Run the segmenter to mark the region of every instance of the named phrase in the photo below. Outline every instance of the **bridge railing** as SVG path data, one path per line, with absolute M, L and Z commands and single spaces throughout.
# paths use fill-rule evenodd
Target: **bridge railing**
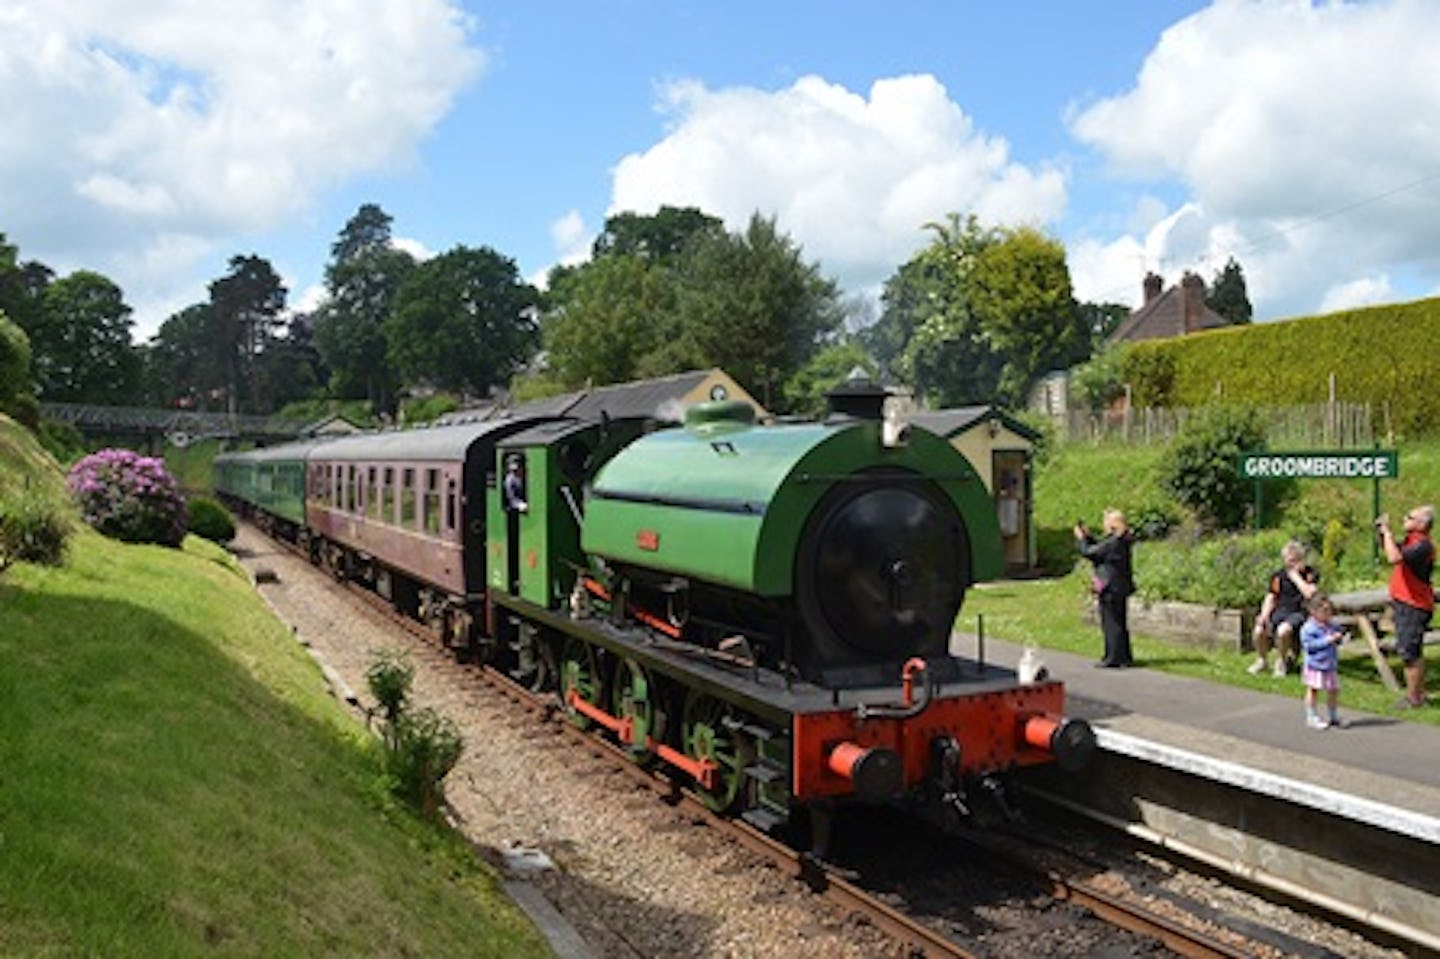
M 69 423 L 82 431 L 117 433 L 163 434 L 177 438 L 226 437 L 236 436 L 274 438 L 299 437 L 308 424 L 304 421 L 262 416 L 201 412 L 188 410 L 62 403 L 41 403 L 41 411 L 44 416 Z

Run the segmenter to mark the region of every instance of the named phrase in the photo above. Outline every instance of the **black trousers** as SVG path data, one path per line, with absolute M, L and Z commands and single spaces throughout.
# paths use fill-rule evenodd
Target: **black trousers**
M 1104 649 L 1103 662 L 1118 665 L 1129 665 L 1133 662 L 1127 616 L 1128 596 L 1104 592 L 1098 598 L 1100 620 L 1104 638 Z

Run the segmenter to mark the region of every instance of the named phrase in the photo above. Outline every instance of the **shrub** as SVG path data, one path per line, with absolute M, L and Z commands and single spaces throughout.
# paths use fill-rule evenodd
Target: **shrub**
M 62 420 L 48 419 L 42 418 L 35 432 L 36 436 L 43 448 L 59 462 L 64 463 L 76 460 L 85 454 L 86 447 L 83 437 L 73 425 Z
M 174 480 L 158 458 L 144 457 L 130 450 L 107 449 L 83 458 L 69 472 L 67 484 L 87 523 L 103 534 L 126 542 L 146 542 L 178 547 L 186 531 L 185 502 Z
M 1183 532 L 1163 542 L 1141 544 L 1137 549 L 1135 561 L 1137 585 L 1142 596 L 1152 600 L 1172 600 L 1200 603 L 1217 607 L 1257 608 L 1266 587 L 1266 577 L 1280 565 L 1279 551 L 1289 537 L 1281 531 L 1268 531 L 1257 534 L 1244 534 L 1197 540 L 1193 531 Z
M 233 519 L 227 510 L 217 501 L 208 497 L 197 496 L 191 498 L 187 504 L 187 517 L 189 530 L 197 535 L 217 543 L 225 543 L 234 538 L 236 531 Z
M 1237 459 L 1242 452 L 1259 451 L 1265 449 L 1265 430 L 1257 411 L 1250 407 L 1218 405 L 1202 408 L 1190 417 L 1162 456 L 1159 468 L 1160 484 L 1181 504 L 1192 511 L 1204 526 L 1231 531 L 1243 525 L 1252 491 L 1251 484 L 1238 476 Z
M 402 713 L 392 726 L 387 761 L 387 772 L 392 777 L 395 793 L 425 814 L 432 815 L 438 810 L 443 793 L 441 783 L 456 764 L 463 750 L 463 742 L 453 721 L 428 708 L 411 713 Z
M 405 653 L 394 650 L 386 650 L 379 653 L 366 671 L 366 678 L 370 691 L 377 701 L 389 726 L 393 727 L 402 714 L 408 698 L 414 675 L 414 668 Z
M 1073 380 L 1075 391 L 1092 413 L 1097 413 L 1108 407 L 1110 403 L 1124 395 L 1125 390 L 1123 373 L 1126 346 L 1122 344 L 1110 348 L 1096 355 L 1075 369 Z
M 420 423 L 432 421 L 443 415 L 461 408 L 457 398 L 448 394 L 438 393 L 428 397 L 409 399 L 402 402 L 403 420 L 407 423 Z
M 68 538 L 72 530 L 71 522 L 63 507 L 37 490 L 27 489 L 0 502 L 0 572 L 19 560 L 47 565 L 58 565 L 63 562 Z

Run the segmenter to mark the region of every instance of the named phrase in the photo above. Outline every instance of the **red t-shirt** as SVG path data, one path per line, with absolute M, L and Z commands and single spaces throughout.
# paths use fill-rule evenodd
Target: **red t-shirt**
M 1434 564 L 1435 550 L 1433 542 L 1427 534 L 1419 531 L 1411 531 L 1401 545 L 1402 560 L 1393 566 L 1389 589 L 1391 598 L 1420 609 L 1434 610 L 1434 593 L 1430 582 Z

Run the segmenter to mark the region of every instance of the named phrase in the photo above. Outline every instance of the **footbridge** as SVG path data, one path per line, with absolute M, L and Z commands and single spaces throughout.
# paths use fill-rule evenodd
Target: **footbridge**
M 183 447 L 200 440 L 214 438 L 268 442 L 291 439 L 304 435 L 311 424 L 306 421 L 216 412 L 199 412 L 190 410 L 61 403 L 40 403 L 42 416 L 71 424 L 85 436 L 137 440 L 144 443 L 150 453 L 158 452 L 163 443 Z

